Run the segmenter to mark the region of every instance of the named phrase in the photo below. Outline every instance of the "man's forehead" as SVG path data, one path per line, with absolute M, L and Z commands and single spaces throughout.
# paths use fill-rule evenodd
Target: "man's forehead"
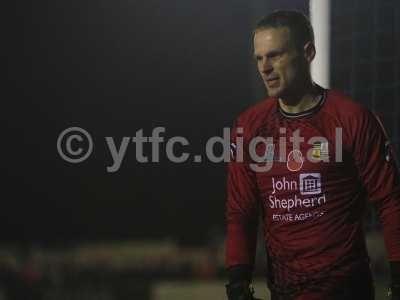
M 255 47 L 260 46 L 265 46 L 269 45 L 274 46 L 283 46 L 288 45 L 289 42 L 290 44 L 290 29 L 287 27 L 282 27 L 284 26 L 280 27 L 276 27 L 278 28 L 272 27 L 257 29 L 254 35 L 254 43 Z

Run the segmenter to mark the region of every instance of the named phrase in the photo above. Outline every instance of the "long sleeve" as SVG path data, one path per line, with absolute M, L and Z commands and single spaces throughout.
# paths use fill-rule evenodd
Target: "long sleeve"
M 400 177 L 398 169 L 396 165 L 394 153 L 381 122 L 371 112 L 367 112 L 359 117 L 358 115 L 353 130 L 354 134 L 358 134 L 354 138 L 354 152 L 356 165 L 359 171 L 360 177 L 368 195 L 369 199 L 375 206 L 383 226 L 385 244 L 387 249 L 388 255 L 390 261 L 400 261 Z
M 226 223 L 227 227 L 226 248 L 226 267 L 228 268 L 237 265 L 248 265 L 251 269 L 254 263 L 257 240 L 258 214 L 259 210 L 258 191 L 255 173 L 250 169 L 248 155 L 246 151 L 240 152 L 247 148 L 245 140 L 242 147 L 237 134 L 237 127 L 232 129 L 231 146 L 231 160 L 228 165 L 227 195 L 226 210 Z M 239 152 L 243 153 L 243 161 L 240 161 L 242 156 Z

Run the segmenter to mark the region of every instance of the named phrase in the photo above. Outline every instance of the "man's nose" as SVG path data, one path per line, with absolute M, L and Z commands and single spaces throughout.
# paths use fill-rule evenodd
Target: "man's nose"
M 270 62 L 270 60 L 264 57 L 262 60 L 261 65 L 261 72 L 265 73 L 263 74 L 267 74 L 271 73 L 271 72 L 273 68 Z

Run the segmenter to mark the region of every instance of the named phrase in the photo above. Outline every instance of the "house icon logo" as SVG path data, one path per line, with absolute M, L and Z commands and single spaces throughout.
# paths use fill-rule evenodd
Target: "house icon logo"
M 321 174 L 319 173 L 305 173 L 300 175 L 299 179 L 300 183 L 300 193 L 303 195 L 313 195 L 320 194 L 321 192 Z

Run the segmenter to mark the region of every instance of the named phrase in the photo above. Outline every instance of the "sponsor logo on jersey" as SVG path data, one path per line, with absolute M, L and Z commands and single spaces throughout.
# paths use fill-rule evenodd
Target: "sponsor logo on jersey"
M 265 156 L 264 155 L 265 159 L 266 162 L 270 162 L 274 161 L 275 147 L 275 145 L 273 144 L 268 144 L 266 145 Z
M 230 145 L 230 149 L 231 159 L 234 160 L 236 159 L 236 149 L 237 147 L 235 143 L 231 143 Z
M 267 197 L 266 202 L 269 208 L 275 210 L 272 215 L 272 220 L 281 222 L 296 221 L 304 221 L 310 219 L 319 218 L 325 214 L 323 207 L 327 202 L 327 198 L 325 194 L 322 190 L 320 173 L 300 173 L 298 179 L 299 180 L 291 180 L 284 176 L 280 178 L 272 177 L 272 192 Z
M 327 161 L 329 160 L 329 149 L 328 142 L 322 142 L 318 141 L 313 144 L 313 146 L 311 155 L 314 159 L 318 160 Z
M 296 149 L 291 151 L 290 151 L 287 158 L 287 169 L 293 172 L 299 171 L 302 167 L 304 162 L 304 159 L 301 151 Z
M 320 173 L 304 173 L 300 175 L 299 179 L 300 183 L 300 193 L 303 195 L 311 195 L 320 194 L 321 192 L 321 177 Z
M 388 162 L 390 162 L 391 158 L 391 150 L 390 141 L 386 141 L 385 144 L 385 160 Z
M 277 155 L 275 149 L 276 149 L 275 144 L 271 143 L 267 143 L 265 146 L 265 148 L 264 155 L 259 157 L 262 159 L 258 162 L 263 163 L 279 162 L 280 160 L 279 156 Z

